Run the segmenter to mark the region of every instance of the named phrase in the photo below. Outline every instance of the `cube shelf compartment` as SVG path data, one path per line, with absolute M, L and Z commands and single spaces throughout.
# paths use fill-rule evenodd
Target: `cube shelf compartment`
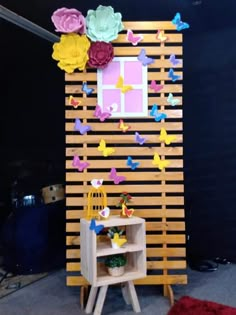
M 81 231 L 80 235 L 81 243 L 81 272 L 90 284 L 96 287 L 128 281 L 143 278 L 146 276 L 146 249 L 145 226 L 145 220 L 139 217 L 121 218 L 118 216 L 111 216 L 108 220 L 96 221 L 96 224 L 103 224 L 105 228 L 117 226 L 118 227 L 125 227 L 127 243 L 126 243 L 120 248 L 116 249 L 112 249 L 110 241 L 107 236 L 97 236 L 95 232 L 90 230 L 90 221 L 85 219 L 81 219 Z M 109 255 L 115 255 L 120 253 L 125 254 L 127 259 L 127 263 L 125 267 L 125 271 L 124 275 L 117 277 L 110 276 L 107 271 L 106 267 L 101 260 Z

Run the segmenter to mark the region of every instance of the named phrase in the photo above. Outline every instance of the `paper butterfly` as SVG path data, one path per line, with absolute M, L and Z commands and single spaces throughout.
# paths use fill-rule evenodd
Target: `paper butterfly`
M 103 181 L 103 179 L 92 179 L 90 183 L 91 183 L 92 186 L 96 189 L 97 189 L 102 185 Z
M 186 29 L 187 29 L 191 26 L 188 23 L 184 22 L 181 21 L 181 17 L 180 13 L 176 13 L 176 14 L 173 20 L 172 21 L 173 24 L 176 25 L 176 30 L 179 31 Z
M 147 138 L 142 138 L 138 132 L 135 132 L 135 141 L 141 145 L 142 145 L 146 142 Z
M 133 209 L 128 209 L 125 203 L 123 203 L 122 206 L 122 215 L 126 215 L 128 217 L 132 217 L 133 213 L 134 213 L 134 209 L 132 208 Z
M 96 223 L 95 219 L 92 219 L 90 225 L 90 230 L 94 231 L 97 235 L 98 234 L 103 230 L 104 226 L 105 225 L 96 225 Z
M 155 62 L 153 58 L 150 58 L 146 56 L 146 52 L 145 49 L 141 49 L 141 50 L 137 58 L 142 64 L 144 66 L 146 66 Z
M 165 142 L 166 145 L 168 145 L 172 143 L 176 138 L 176 136 L 174 135 L 168 135 L 165 129 L 166 128 L 161 128 L 159 139 L 161 142 Z
M 161 160 L 159 155 L 156 153 L 155 152 L 154 157 L 152 163 L 152 164 L 156 166 L 161 170 L 162 170 L 170 164 L 170 162 L 166 160 Z
M 158 109 L 156 104 L 154 104 L 151 110 L 150 115 L 151 116 L 153 116 L 156 122 L 158 122 L 162 120 L 163 119 L 167 118 L 167 115 L 164 113 L 158 113 Z
M 83 135 L 92 129 L 91 126 L 87 125 L 85 125 L 83 126 L 79 118 L 76 118 L 75 123 L 74 130 L 81 132 L 79 133 Z
M 118 246 L 116 247 L 121 247 L 123 245 L 127 242 L 127 240 L 123 238 L 120 238 L 119 233 L 114 233 L 114 238 L 113 236 L 112 242 L 116 244 Z
M 132 30 L 128 29 L 127 31 L 127 35 L 126 37 L 127 41 L 131 42 L 133 46 L 136 46 L 139 42 L 143 40 L 143 36 L 139 34 L 140 35 L 134 35 Z
M 152 80 L 150 85 L 149 86 L 151 90 L 152 88 L 155 92 L 159 92 L 162 88 L 163 90 L 164 85 L 158 85 L 155 80 Z
M 76 108 L 83 103 L 81 102 L 83 101 L 76 101 L 72 95 L 70 95 L 69 98 L 69 105 L 71 105 L 75 108 Z
M 115 149 L 111 148 L 107 148 L 106 145 L 106 143 L 104 139 L 102 139 L 101 138 L 100 143 L 98 147 L 98 151 L 103 152 L 103 156 L 106 157 L 107 157 L 114 153 L 115 151 Z
M 168 73 L 168 77 L 171 78 L 172 82 L 174 82 L 181 78 L 181 76 L 180 75 L 176 75 L 174 74 L 174 70 L 171 68 Z
M 88 96 L 93 93 L 94 89 L 95 88 L 88 88 L 87 83 L 88 82 L 83 82 L 82 87 L 82 91 Z
M 124 122 L 121 118 L 118 126 L 120 130 L 121 129 L 123 133 L 124 133 L 130 129 L 132 127 L 128 125 L 127 124 L 126 126 Z
M 118 176 L 115 168 L 111 168 L 110 174 L 109 175 L 109 179 L 113 180 L 114 184 L 120 184 L 118 183 L 122 182 L 126 180 L 126 177 L 124 176 Z
M 181 62 L 178 58 L 177 60 L 174 54 L 171 54 L 169 58 L 169 61 L 173 64 L 171 65 L 175 66 L 181 63 Z
M 110 213 L 110 208 L 109 207 L 105 207 L 105 208 L 100 211 L 99 210 L 99 215 L 103 218 L 107 219 L 109 217 Z
M 133 89 L 134 88 L 130 85 L 124 85 L 124 80 L 122 76 L 119 76 L 118 80 L 116 84 L 116 88 L 120 88 L 122 93 L 125 93 Z
M 166 35 L 165 37 L 164 30 L 158 30 L 157 32 L 156 39 L 160 40 L 160 42 L 166 42 L 164 41 L 168 40 L 168 38 Z
M 111 113 L 109 112 L 103 112 L 100 106 L 97 104 L 95 108 L 94 117 L 95 117 L 99 118 L 101 122 L 105 121 L 107 118 L 111 117 Z
M 131 157 L 129 156 L 128 156 L 126 165 L 131 167 L 132 170 L 134 170 L 141 164 L 138 162 L 133 162 Z
M 85 169 L 90 165 L 88 162 L 84 162 L 80 161 L 80 160 L 79 156 L 75 155 L 73 159 L 72 166 L 79 169 L 77 170 L 81 172 Z
M 169 93 L 167 100 L 167 102 L 171 104 L 173 106 L 178 105 L 176 104 L 180 103 L 180 100 L 176 98 L 174 98 L 172 93 Z

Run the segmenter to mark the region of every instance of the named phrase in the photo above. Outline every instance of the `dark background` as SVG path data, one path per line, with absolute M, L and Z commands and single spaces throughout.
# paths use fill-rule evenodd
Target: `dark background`
M 188 244 L 188 254 L 195 257 L 212 258 L 218 256 L 236 260 L 236 142 L 236 35 L 236 0 L 212 1 L 173 0 L 125 1 L 92 1 L 4 0 L 0 4 L 54 33 L 54 28 L 50 18 L 54 10 L 63 6 L 78 8 L 86 17 L 87 9 L 94 9 L 100 4 L 113 6 L 115 10 L 121 12 L 124 20 L 171 20 L 176 12 L 180 12 L 183 20 L 189 23 L 192 28 L 184 31 L 184 150 L 185 172 L 185 197 L 187 232 L 190 237 Z M 15 176 L 23 170 L 22 166 L 34 165 L 34 186 L 42 186 L 57 180 L 64 181 L 64 137 L 64 73 L 56 66 L 56 62 L 51 58 L 52 44 L 0 18 L 1 47 L 0 51 L 1 69 L 0 98 L 1 102 L 0 127 L 1 162 L 0 168 L 1 184 L 1 199 L 3 200 Z

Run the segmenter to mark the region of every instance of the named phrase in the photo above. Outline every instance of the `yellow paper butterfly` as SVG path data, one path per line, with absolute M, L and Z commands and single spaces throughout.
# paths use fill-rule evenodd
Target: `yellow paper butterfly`
M 170 162 L 166 160 L 161 160 L 159 155 L 157 154 L 159 153 L 155 153 L 154 156 L 152 163 L 152 164 L 156 166 L 161 170 L 162 170 L 170 164 Z
M 168 145 L 172 143 L 176 138 L 176 136 L 174 135 L 168 135 L 165 129 L 166 128 L 161 128 L 159 139 L 161 142 L 165 142 L 166 145 Z
M 133 89 L 134 88 L 130 85 L 124 85 L 124 80 L 122 76 L 119 76 L 118 80 L 116 84 L 116 88 L 120 88 L 122 93 L 125 93 Z
M 121 119 L 120 120 L 119 125 L 119 129 L 123 130 L 121 131 L 125 133 L 127 131 L 131 128 L 129 125 L 125 125 L 124 121 Z
M 166 35 L 165 37 L 164 30 L 158 30 L 157 32 L 156 39 L 160 40 L 160 42 L 165 42 L 168 38 Z
M 107 148 L 106 145 L 106 143 L 104 139 L 102 139 L 101 138 L 100 143 L 98 147 L 98 151 L 103 152 L 103 156 L 106 157 L 107 157 L 114 153 L 115 151 L 115 149 L 111 148 Z
M 120 247 L 126 243 L 127 241 L 125 238 L 121 238 L 121 240 L 118 233 L 115 233 L 114 236 L 115 237 L 111 240 L 119 247 Z

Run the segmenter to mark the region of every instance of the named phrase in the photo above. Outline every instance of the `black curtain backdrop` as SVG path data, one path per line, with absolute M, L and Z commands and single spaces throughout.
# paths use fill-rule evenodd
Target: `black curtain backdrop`
M 62 6 L 75 7 L 85 14 L 89 8 L 95 9 L 99 4 L 112 6 L 123 15 L 123 20 L 171 20 L 176 12 L 180 11 L 184 20 L 190 23 L 191 28 L 184 31 L 184 150 L 185 172 L 185 197 L 187 232 L 189 236 L 188 247 L 188 255 L 193 257 L 212 258 L 219 256 L 236 260 L 236 195 L 235 191 L 236 173 L 236 149 L 235 145 L 236 127 L 236 45 L 234 40 L 236 36 L 236 23 L 233 15 L 236 10 L 235 1 L 203 1 L 202 7 L 193 6 L 191 0 L 151 1 L 147 3 L 139 1 L 59 1 L 55 2 L 45 1 L 11 1 L 7 0 L 3 5 L 53 32 L 54 28 L 50 20 L 52 12 Z M 1 104 L 2 108 L 0 130 L 2 173 L 9 173 L 5 166 L 12 160 L 28 158 L 34 161 L 60 161 L 64 172 L 64 73 L 56 66 L 56 62 L 51 57 L 53 44 L 0 19 L 1 41 Z

